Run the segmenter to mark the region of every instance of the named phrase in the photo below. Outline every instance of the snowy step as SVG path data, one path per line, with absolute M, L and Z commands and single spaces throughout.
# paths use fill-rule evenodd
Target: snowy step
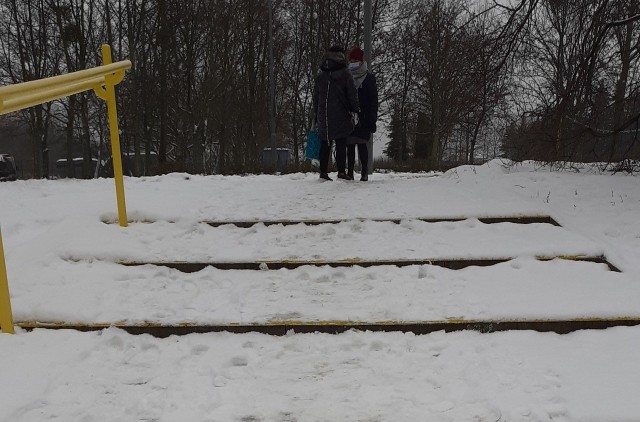
M 55 245 L 57 255 L 70 260 L 94 260 L 153 262 L 163 261 L 180 262 L 310 261 L 339 261 L 347 259 L 372 260 L 446 260 L 525 256 L 604 256 L 604 248 L 585 236 L 551 224 L 524 224 L 504 223 L 484 224 L 475 218 L 463 221 L 431 223 L 417 220 L 404 220 L 400 223 L 352 220 L 333 224 L 327 223 L 316 225 L 271 225 L 257 224 L 249 228 L 226 225 L 215 227 L 195 222 L 138 224 L 132 225 L 125 230 L 115 225 L 101 225 L 93 237 L 86 236 L 76 242 Z
M 413 330 L 460 329 L 475 325 L 483 331 L 494 325 L 511 328 L 553 327 L 560 332 L 564 321 L 575 327 L 635 324 L 640 318 L 640 284 L 629 275 L 610 271 L 605 264 L 559 260 L 543 262 L 527 257 L 488 267 L 471 267 L 456 271 L 429 265 L 331 268 L 308 266 L 270 271 L 222 270 L 209 267 L 197 273 L 183 273 L 172 269 L 153 266 L 128 267 L 102 261 L 69 263 L 52 267 L 47 283 L 33 284 L 26 272 L 14 282 L 13 299 L 15 320 L 24 324 L 35 321 L 79 325 L 161 326 L 188 327 L 239 327 L 249 327 L 255 331 L 296 326 L 300 329 L 336 331 L 336 327 L 396 330 L 411 325 Z

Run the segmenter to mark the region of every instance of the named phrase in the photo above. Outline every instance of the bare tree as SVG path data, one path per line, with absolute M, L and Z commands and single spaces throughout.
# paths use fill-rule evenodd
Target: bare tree
M 44 0 L 29 0 L 25 1 L 9 0 L 5 2 L 4 25 L 6 36 L 3 51 L 6 74 L 13 83 L 24 82 L 43 78 L 51 75 L 58 66 L 58 53 L 52 44 L 52 28 Z M 30 128 L 32 147 L 32 174 L 36 177 L 49 177 L 50 171 L 48 139 L 50 118 L 49 109 L 49 104 L 29 108 L 22 112 Z
M 614 28 L 615 43 L 619 57 L 619 72 L 617 76 L 613 98 L 614 107 L 611 131 L 613 131 L 609 156 L 609 162 L 625 157 L 625 151 L 621 151 L 624 155 L 619 155 L 617 150 L 621 135 L 622 125 L 625 120 L 625 106 L 627 103 L 627 94 L 629 87 L 629 79 L 633 62 L 637 65 L 640 52 L 638 49 L 638 44 L 633 45 L 633 40 L 637 38 L 637 14 L 640 12 L 639 7 L 638 0 L 626 0 L 619 3 L 618 17 L 620 18 L 620 25 Z

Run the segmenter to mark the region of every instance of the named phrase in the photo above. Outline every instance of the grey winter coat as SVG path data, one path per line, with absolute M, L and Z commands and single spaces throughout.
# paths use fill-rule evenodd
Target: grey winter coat
M 351 113 L 359 112 L 358 96 L 352 76 L 346 67 L 347 63 L 343 52 L 327 52 L 321 65 L 321 71 L 316 79 L 313 99 L 314 111 L 318 134 L 321 140 L 326 142 L 341 138 L 346 138 L 354 129 Z

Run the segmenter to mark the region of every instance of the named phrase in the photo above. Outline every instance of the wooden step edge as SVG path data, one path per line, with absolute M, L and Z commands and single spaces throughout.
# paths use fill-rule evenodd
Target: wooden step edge
M 430 223 L 455 222 L 464 221 L 468 219 L 476 219 L 485 224 L 507 223 L 522 224 L 550 224 L 560 227 L 561 225 L 549 215 L 516 215 L 514 216 L 480 216 L 424 217 L 386 218 L 377 218 L 355 217 L 347 219 L 329 219 L 325 220 L 317 219 L 284 219 L 262 220 L 201 220 L 198 222 L 214 227 L 219 227 L 225 225 L 232 225 L 242 228 L 249 228 L 258 224 L 262 224 L 266 226 L 275 225 L 281 225 L 285 226 L 302 224 L 307 225 L 336 224 L 357 221 L 389 222 L 398 224 L 404 221 L 408 221 L 415 220 Z M 128 224 L 152 224 L 159 220 L 144 219 L 142 220 L 130 220 Z M 118 224 L 118 219 L 106 218 L 101 221 L 106 224 Z M 176 223 L 172 220 L 167 220 L 168 223 Z
M 97 331 L 113 327 L 119 328 L 131 334 L 146 334 L 162 338 L 174 335 L 184 335 L 198 333 L 223 332 L 236 333 L 260 333 L 268 335 L 280 336 L 292 333 L 319 333 L 338 334 L 350 330 L 384 332 L 404 332 L 418 334 L 427 334 L 438 331 L 452 332 L 459 331 L 477 331 L 483 333 L 488 333 L 505 331 L 526 330 L 564 334 L 580 330 L 588 330 L 640 325 L 640 316 L 632 317 L 557 319 L 546 319 L 480 320 L 450 319 L 438 321 L 379 321 L 375 322 L 357 321 L 300 321 L 294 320 L 272 321 L 261 323 L 239 323 L 205 324 L 184 323 L 171 325 L 165 325 L 153 322 L 137 323 L 120 322 L 106 323 L 37 322 L 31 321 L 15 322 L 16 326 L 29 331 L 34 329 L 75 330 L 84 332 Z
M 248 228 L 258 224 L 262 224 L 266 226 L 275 225 L 281 225 L 285 226 L 301 224 L 308 225 L 337 224 L 357 221 L 390 222 L 395 224 L 399 224 L 403 221 L 420 221 L 430 223 L 457 222 L 475 218 L 485 224 L 509 223 L 520 224 L 551 224 L 557 226 L 561 226 L 558 222 L 550 216 L 544 215 L 523 215 L 521 216 L 490 216 L 478 217 L 474 216 L 440 217 L 418 217 L 396 218 L 364 218 L 356 217 L 348 219 L 334 219 L 326 220 L 304 219 L 261 220 L 231 221 L 201 220 L 201 223 L 207 224 L 213 227 L 217 227 L 225 225 L 233 225 L 242 228 Z
M 207 267 L 211 267 L 223 270 L 274 270 L 287 269 L 292 270 L 306 265 L 313 266 L 347 267 L 356 266 L 363 267 L 386 266 L 395 266 L 400 267 L 416 265 L 432 265 L 447 268 L 453 270 L 458 270 L 473 266 L 478 266 L 482 267 L 491 266 L 510 261 L 517 257 L 493 257 L 470 259 L 462 258 L 448 259 L 434 258 L 412 259 L 367 259 L 353 258 L 337 260 L 270 260 L 240 261 L 236 262 L 230 261 L 193 262 L 183 261 L 149 261 L 117 260 L 117 264 L 128 266 L 152 265 L 166 267 L 187 273 L 197 272 Z M 541 261 L 550 261 L 556 259 L 604 264 L 613 272 L 622 272 L 618 268 L 609 262 L 605 256 L 560 255 L 556 256 L 536 256 L 535 258 Z

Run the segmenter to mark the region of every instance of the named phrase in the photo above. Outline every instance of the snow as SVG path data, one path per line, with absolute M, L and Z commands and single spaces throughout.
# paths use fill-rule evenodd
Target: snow
M 464 166 L 442 174 L 373 174 L 368 182 L 318 182 L 316 174 L 229 176 L 197 176 L 182 174 L 125 179 L 128 217 L 133 221 L 127 229 L 107 222 L 117 220 L 113 179 L 20 181 L 0 184 L 0 216 L 14 320 L 75 323 L 250 324 L 295 321 L 411 322 L 459 320 L 492 321 L 640 318 L 640 185 L 636 176 L 602 174 L 589 165 L 577 171 L 558 171 L 528 163 L 509 165 L 496 160 L 481 166 Z M 282 338 L 260 334 L 211 333 L 155 338 L 148 335 L 135 336 L 113 327 L 95 332 L 39 329 L 1 336 L 0 421 L 418 421 L 639 421 L 640 327 L 620 327 L 560 334 L 529 331 L 431 333 L 427 335 L 350 331 L 339 335 L 290 333 Z M 122 266 L 117 261 L 247 262 L 261 260 L 423 259 L 500 258 L 515 258 L 501 264 L 452 270 L 432 265 L 355 267 L 303 266 L 290 270 L 222 270 L 210 267 L 191 274 L 156 265 Z M 292 220 L 343 220 L 336 224 L 302 225 L 209 226 L 201 221 Z M 480 217 L 550 215 L 561 227 L 548 224 L 481 223 Z M 622 272 L 611 271 L 603 264 L 565 260 L 539 261 L 535 256 L 603 256 Z M 456 222 L 427 223 L 417 218 L 467 218 Z M 399 224 L 372 219 L 402 219 Z

